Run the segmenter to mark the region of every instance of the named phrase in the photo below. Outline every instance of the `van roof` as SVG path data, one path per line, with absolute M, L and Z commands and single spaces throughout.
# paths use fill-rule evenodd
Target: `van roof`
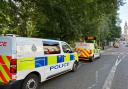
M 63 41 L 56 40 L 50 39 L 37 38 L 25 37 L 18 37 L 6 36 L 2 36 L 0 37 L 8 38 L 12 38 L 25 39 L 37 39 L 45 41 L 52 41 L 61 42 L 65 42 Z

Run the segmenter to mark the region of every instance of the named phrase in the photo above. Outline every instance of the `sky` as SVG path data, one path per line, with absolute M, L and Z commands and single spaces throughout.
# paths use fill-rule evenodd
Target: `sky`
M 124 4 L 124 5 L 120 7 L 119 12 L 119 17 L 121 20 L 122 21 L 120 25 L 121 25 L 122 29 L 122 34 L 124 31 L 124 27 L 126 20 L 128 24 L 128 0 L 125 0 L 126 4 Z

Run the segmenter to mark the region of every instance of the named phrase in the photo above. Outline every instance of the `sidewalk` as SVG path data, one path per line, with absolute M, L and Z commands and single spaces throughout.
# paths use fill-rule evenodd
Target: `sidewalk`
M 103 53 L 108 50 L 112 48 L 111 46 L 105 46 L 103 51 L 102 49 L 101 52 L 102 53 Z
M 104 46 L 104 50 L 111 48 L 113 47 L 110 46 Z

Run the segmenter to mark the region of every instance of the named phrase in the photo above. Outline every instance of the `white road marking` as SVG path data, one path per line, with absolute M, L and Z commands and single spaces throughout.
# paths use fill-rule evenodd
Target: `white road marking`
M 96 71 L 96 85 L 98 82 L 98 77 L 99 71 Z
M 91 89 L 97 85 L 95 84 L 92 85 L 86 89 Z
M 97 85 L 98 81 L 98 71 L 96 71 L 95 77 L 96 75 L 95 79 L 96 77 L 95 82 L 94 84 L 93 84 L 89 87 L 86 89 L 92 89 L 93 88 Z
M 126 55 L 121 58 L 119 57 L 123 54 L 125 53 L 118 53 L 118 55 L 116 61 L 109 74 L 102 89 L 110 89 L 111 87 L 112 81 L 115 75 L 116 70 L 118 65 L 121 63 L 122 59 L 123 59 L 127 56 Z M 95 77 L 96 75 L 95 79 L 96 77 L 95 81 L 96 82 L 87 88 L 87 89 L 91 89 L 95 87 L 96 87 L 96 86 L 98 83 L 98 79 L 99 71 L 103 70 L 104 68 L 105 67 L 102 68 L 98 71 L 96 71 Z M 117 52 L 116 51 L 116 53 L 117 53 Z
M 124 59 L 126 56 L 127 55 L 123 56 L 120 60 L 119 57 L 120 57 L 119 55 L 116 61 L 109 74 L 108 77 L 107 77 L 105 82 L 102 88 L 103 89 L 111 89 L 112 82 L 114 78 L 117 67 L 121 62 L 123 58 Z

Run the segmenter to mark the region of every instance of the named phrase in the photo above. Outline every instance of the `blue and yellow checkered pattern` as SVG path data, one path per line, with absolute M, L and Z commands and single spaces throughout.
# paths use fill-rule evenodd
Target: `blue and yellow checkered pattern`
M 20 71 L 24 70 L 28 70 L 41 67 L 45 66 L 52 65 L 65 62 L 69 62 L 74 60 L 78 60 L 78 57 L 76 53 L 75 54 L 71 54 L 59 55 L 55 56 L 57 55 L 51 55 L 42 57 L 28 58 L 24 58 L 18 59 L 17 64 L 17 70 Z

